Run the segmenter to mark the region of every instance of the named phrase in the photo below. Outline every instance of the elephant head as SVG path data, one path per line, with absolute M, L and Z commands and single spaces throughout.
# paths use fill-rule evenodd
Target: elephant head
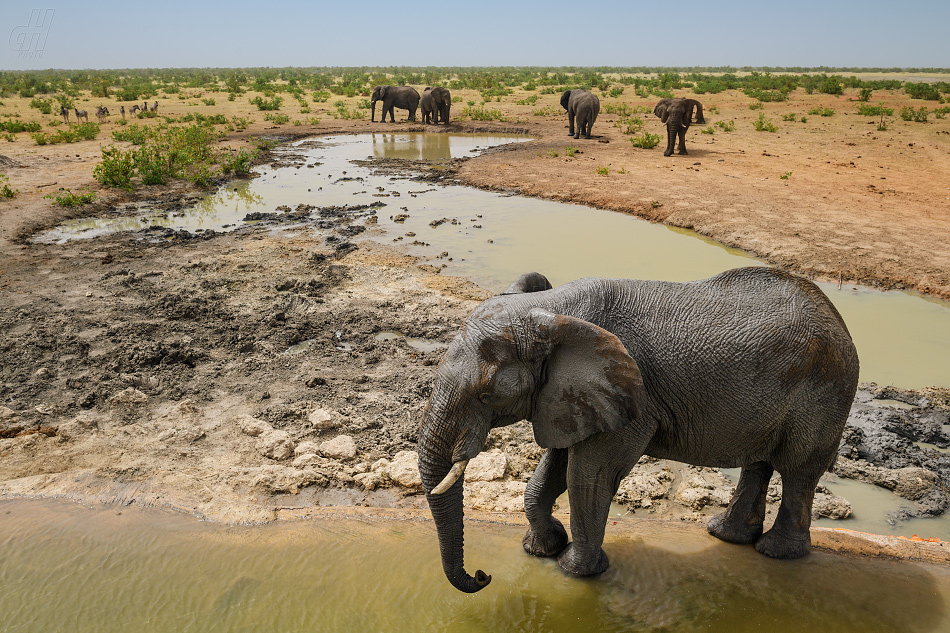
M 666 98 L 659 101 L 655 106 L 654 113 L 667 127 L 667 135 L 668 143 L 664 156 L 670 156 L 673 152 L 677 137 L 679 138 L 679 153 L 684 155 L 688 154 L 685 147 L 685 132 L 692 123 L 694 109 L 696 113 L 696 123 L 704 124 L 703 109 L 701 103 L 694 99 L 686 99 L 680 98 L 672 99 Z
M 377 101 L 383 100 L 385 105 L 385 99 L 389 86 L 383 86 L 382 85 L 374 87 L 371 97 L 371 121 L 375 121 L 375 105 Z M 384 104 L 383 120 L 385 121 L 385 106 Z
M 418 449 L 421 479 L 438 532 L 443 569 L 449 581 L 461 591 L 473 593 L 487 585 L 492 578 L 480 570 L 471 577 L 464 569 L 463 534 L 463 485 L 465 465 L 482 451 L 490 430 L 526 419 L 532 422 L 535 439 L 544 448 L 565 448 L 601 431 L 618 429 L 635 418 L 643 381 L 636 363 L 615 335 L 587 321 L 542 309 L 551 284 L 537 273 L 522 276 L 503 294 L 485 302 L 471 315 L 450 346 L 438 370 L 437 379 L 423 416 Z

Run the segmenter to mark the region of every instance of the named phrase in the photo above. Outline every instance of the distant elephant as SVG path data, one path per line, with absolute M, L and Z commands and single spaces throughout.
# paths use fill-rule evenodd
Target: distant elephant
M 522 543 L 527 554 L 556 557 L 561 568 L 575 576 L 596 575 L 609 567 L 602 545 L 611 501 L 621 481 L 644 454 L 709 467 L 742 467 L 739 481 L 727 510 L 707 524 L 711 535 L 731 543 L 754 544 L 758 551 L 773 558 L 797 558 L 810 552 L 811 505 L 819 477 L 833 465 L 858 382 L 858 357 L 846 325 L 828 298 L 810 281 L 769 267 L 730 270 L 705 280 L 684 283 L 591 278 L 574 281 L 556 289 L 539 273 L 524 274 L 503 293 L 482 303 L 470 316 L 446 352 L 422 420 L 418 447 L 420 476 L 437 529 L 444 571 L 449 581 L 463 592 L 477 592 L 492 579 L 480 570 L 470 577 L 463 565 L 463 486 L 465 465 L 483 450 L 490 429 L 529 419 L 538 445 L 547 449 L 525 491 L 525 510 L 530 527 Z M 782 475 L 783 496 L 775 524 L 763 534 L 767 492 L 773 469 Z M 552 516 L 553 504 L 567 490 L 569 494 L 572 544 L 562 524 Z
M 568 112 L 569 130 L 568 135 L 578 139 L 581 135 L 586 139 L 591 139 L 591 129 L 599 113 L 600 106 L 599 99 L 596 95 L 586 90 L 577 89 L 565 91 L 561 96 L 560 104 Z M 575 134 L 575 118 L 577 125 Z
M 696 123 L 701 124 L 705 123 L 702 104 L 694 99 L 676 98 L 678 99 L 661 99 L 655 107 L 654 114 L 660 118 L 663 123 L 667 125 L 667 146 L 664 156 L 672 156 L 677 136 L 679 137 L 679 155 L 688 155 L 685 146 L 685 134 L 691 124 L 694 108 L 696 112 Z
M 421 106 L 424 123 L 431 123 L 436 124 L 440 122 L 448 125 L 451 105 L 451 94 L 449 90 L 440 86 L 435 87 L 426 87 L 421 98 Z
M 420 94 L 410 86 L 388 86 L 376 86 L 372 92 L 371 103 L 371 121 L 375 122 L 375 106 L 377 101 L 383 101 L 381 122 L 385 122 L 387 112 L 391 119 L 394 123 L 394 108 L 409 110 L 408 120 L 414 121 L 416 110 L 420 101 Z

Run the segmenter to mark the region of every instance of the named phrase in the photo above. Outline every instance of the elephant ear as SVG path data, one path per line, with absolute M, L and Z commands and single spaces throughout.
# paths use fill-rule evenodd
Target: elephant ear
M 560 99 L 560 104 L 565 110 L 569 110 L 569 103 L 572 91 L 573 90 L 566 90 L 562 95 Z
M 698 124 L 705 124 L 703 113 L 703 106 L 698 100 L 692 99 L 687 99 L 686 102 L 688 115 L 690 119 L 692 119 L 694 107 L 696 111 L 696 118 L 695 122 Z
M 663 123 L 667 122 L 669 116 L 668 112 L 671 99 L 662 99 L 657 103 L 653 112 L 655 116 L 659 117 Z
M 501 294 L 505 295 L 514 294 L 530 293 L 549 290 L 553 288 L 548 279 L 542 274 L 535 272 L 525 273 L 520 276 Z
M 528 313 L 529 326 L 537 336 L 543 364 L 542 376 L 531 421 L 537 443 L 543 448 L 565 448 L 599 432 L 619 429 L 635 418 L 643 391 L 642 378 L 637 364 L 614 334 L 582 319 L 563 315 L 556 315 L 536 307 Z

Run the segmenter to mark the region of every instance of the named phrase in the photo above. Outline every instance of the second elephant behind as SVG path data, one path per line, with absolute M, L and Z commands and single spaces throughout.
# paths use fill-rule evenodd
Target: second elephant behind
M 425 88 L 421 97 L 421 110 L 424 123 L 438 124 L 439 123 L 448 124 L 452 100 L 450 91 L 442 86 L 430 87 Z

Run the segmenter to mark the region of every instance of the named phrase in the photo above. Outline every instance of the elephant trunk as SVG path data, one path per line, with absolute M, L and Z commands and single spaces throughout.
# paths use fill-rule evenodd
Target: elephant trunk
M 375 105 L 377 101 L 374 97 L 371 102 L 371 122 L 375 122 Z
M 443 570 L 450 583 L 462 592 L 475 593 L 489 584 L 492 577 L 479 570 L 472 577 L 464 570 L 464 548 L 463 503 L 464 467 L 466 460 L 453 465 L 453 450 L 459 435 L 456 429 L 430 413 L 432 407 L 431 402 L 425 413 L 418 447 L 420 476 L 433 519 L 437 529 Z

